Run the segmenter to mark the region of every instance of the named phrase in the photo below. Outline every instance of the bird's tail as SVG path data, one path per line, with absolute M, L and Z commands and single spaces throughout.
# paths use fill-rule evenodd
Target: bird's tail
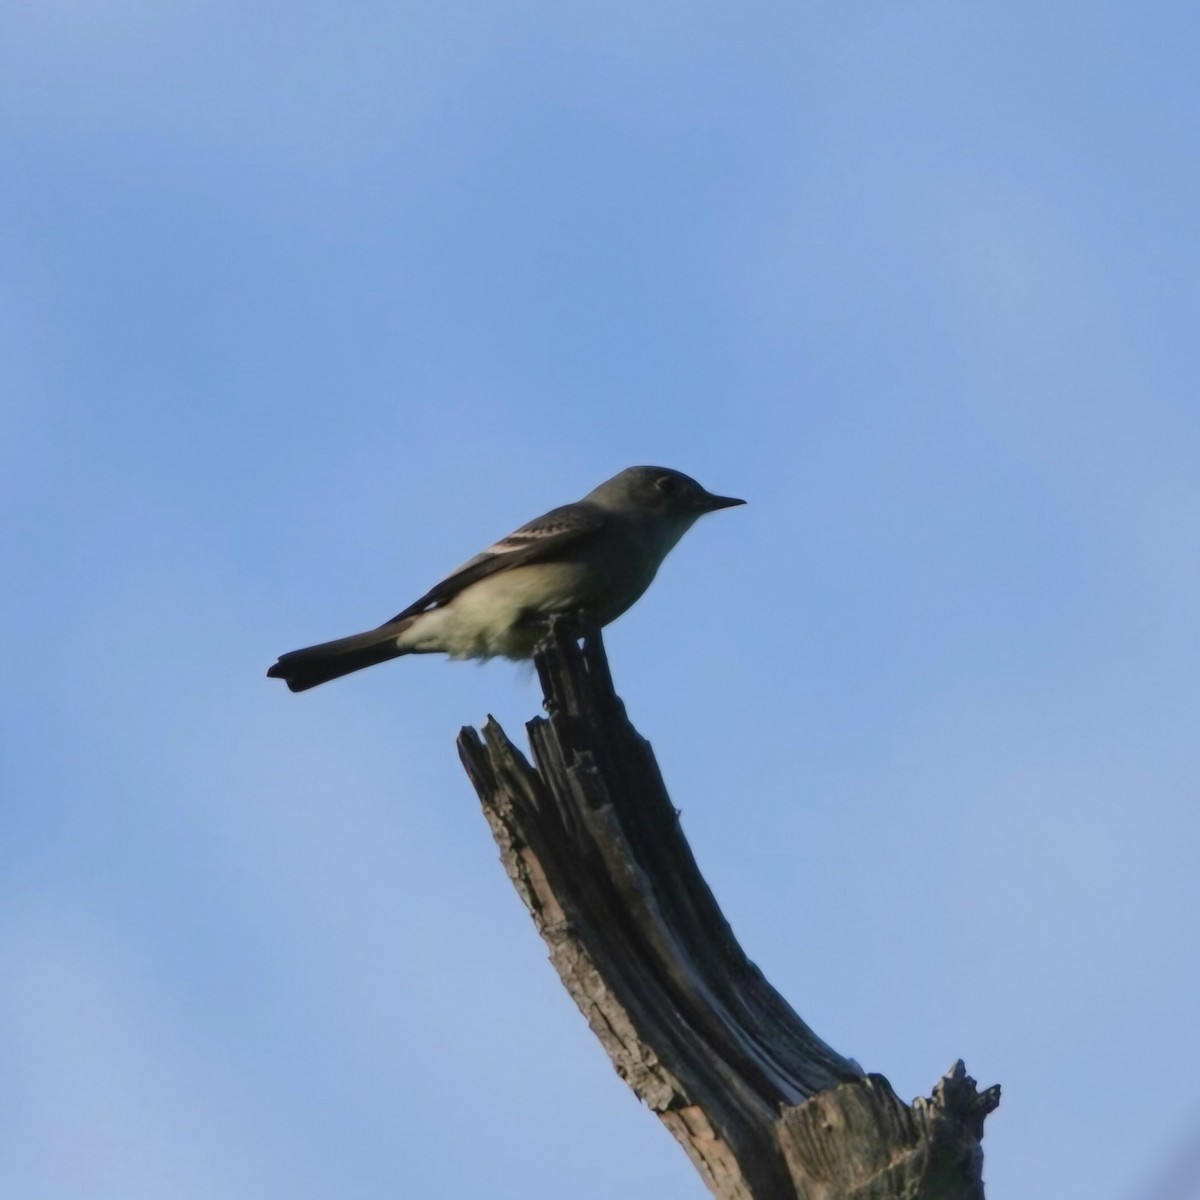
M 398 638 L 411 625 L 411 619 L 392 622 L 373 630 L 283 654 L 267 673 L 269 677 L 283 679 L 291 692 L 300 692 L 339 677 L 408 653 L 397 645 Z

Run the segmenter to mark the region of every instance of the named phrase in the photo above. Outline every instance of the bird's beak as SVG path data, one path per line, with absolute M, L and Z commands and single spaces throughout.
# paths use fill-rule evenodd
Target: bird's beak
M 746 503 L 744 499 L 715 495 L 708 493 L 700 500 L 700 510 L 703 514 L 730 507 L 742 505 Z

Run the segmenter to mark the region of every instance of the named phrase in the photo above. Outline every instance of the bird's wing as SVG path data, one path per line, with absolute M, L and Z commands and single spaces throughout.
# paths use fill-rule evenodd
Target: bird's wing
M 598 509 L 576 503 L 554 509 L 527 523 L 471 559 L 386 623 L 391 624 L 432 608 L 444 605 L 469 586 L 491 575 L 540 561 L 563 550 L 583 543 L 594 536 L 604 527 L 604 516 Z

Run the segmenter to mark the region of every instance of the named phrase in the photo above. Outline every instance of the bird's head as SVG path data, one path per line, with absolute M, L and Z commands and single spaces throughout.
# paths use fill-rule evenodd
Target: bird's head
M 745 504 L 744 500 L 710 493 L 695 480 L 682 472 L 663 467 L 635 466 L 626 469 L 593 490 L 585 499 L 602 507 L 693 520 L 704 514 L 720 509 Z

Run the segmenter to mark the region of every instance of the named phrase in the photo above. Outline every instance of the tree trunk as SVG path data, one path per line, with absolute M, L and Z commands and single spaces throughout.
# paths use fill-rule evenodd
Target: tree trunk
M 459 736 L 460 755 L 483 806 L 509 876 L 536 923 L 564 984 L 621 1075 L 678 1139 L 714 1197 L 739 1200 L 983 1200 L 981 1139 L 984 1118 L 999 1102 L 998 1086 L 979 1093 L 959 1061 L 936 1086 L 931 1099 L 902 1104 L 883 1075 L 869 1075 L 821 1041 L 745 956 L 695 863 L 649 745 L 630 724 L 613 686 L 599 633 L 582 632 L 560 619 L 534 655 L 550 715 L 527 724 L 533 767 L 490 717 L 482 734 L 468 727 Z

